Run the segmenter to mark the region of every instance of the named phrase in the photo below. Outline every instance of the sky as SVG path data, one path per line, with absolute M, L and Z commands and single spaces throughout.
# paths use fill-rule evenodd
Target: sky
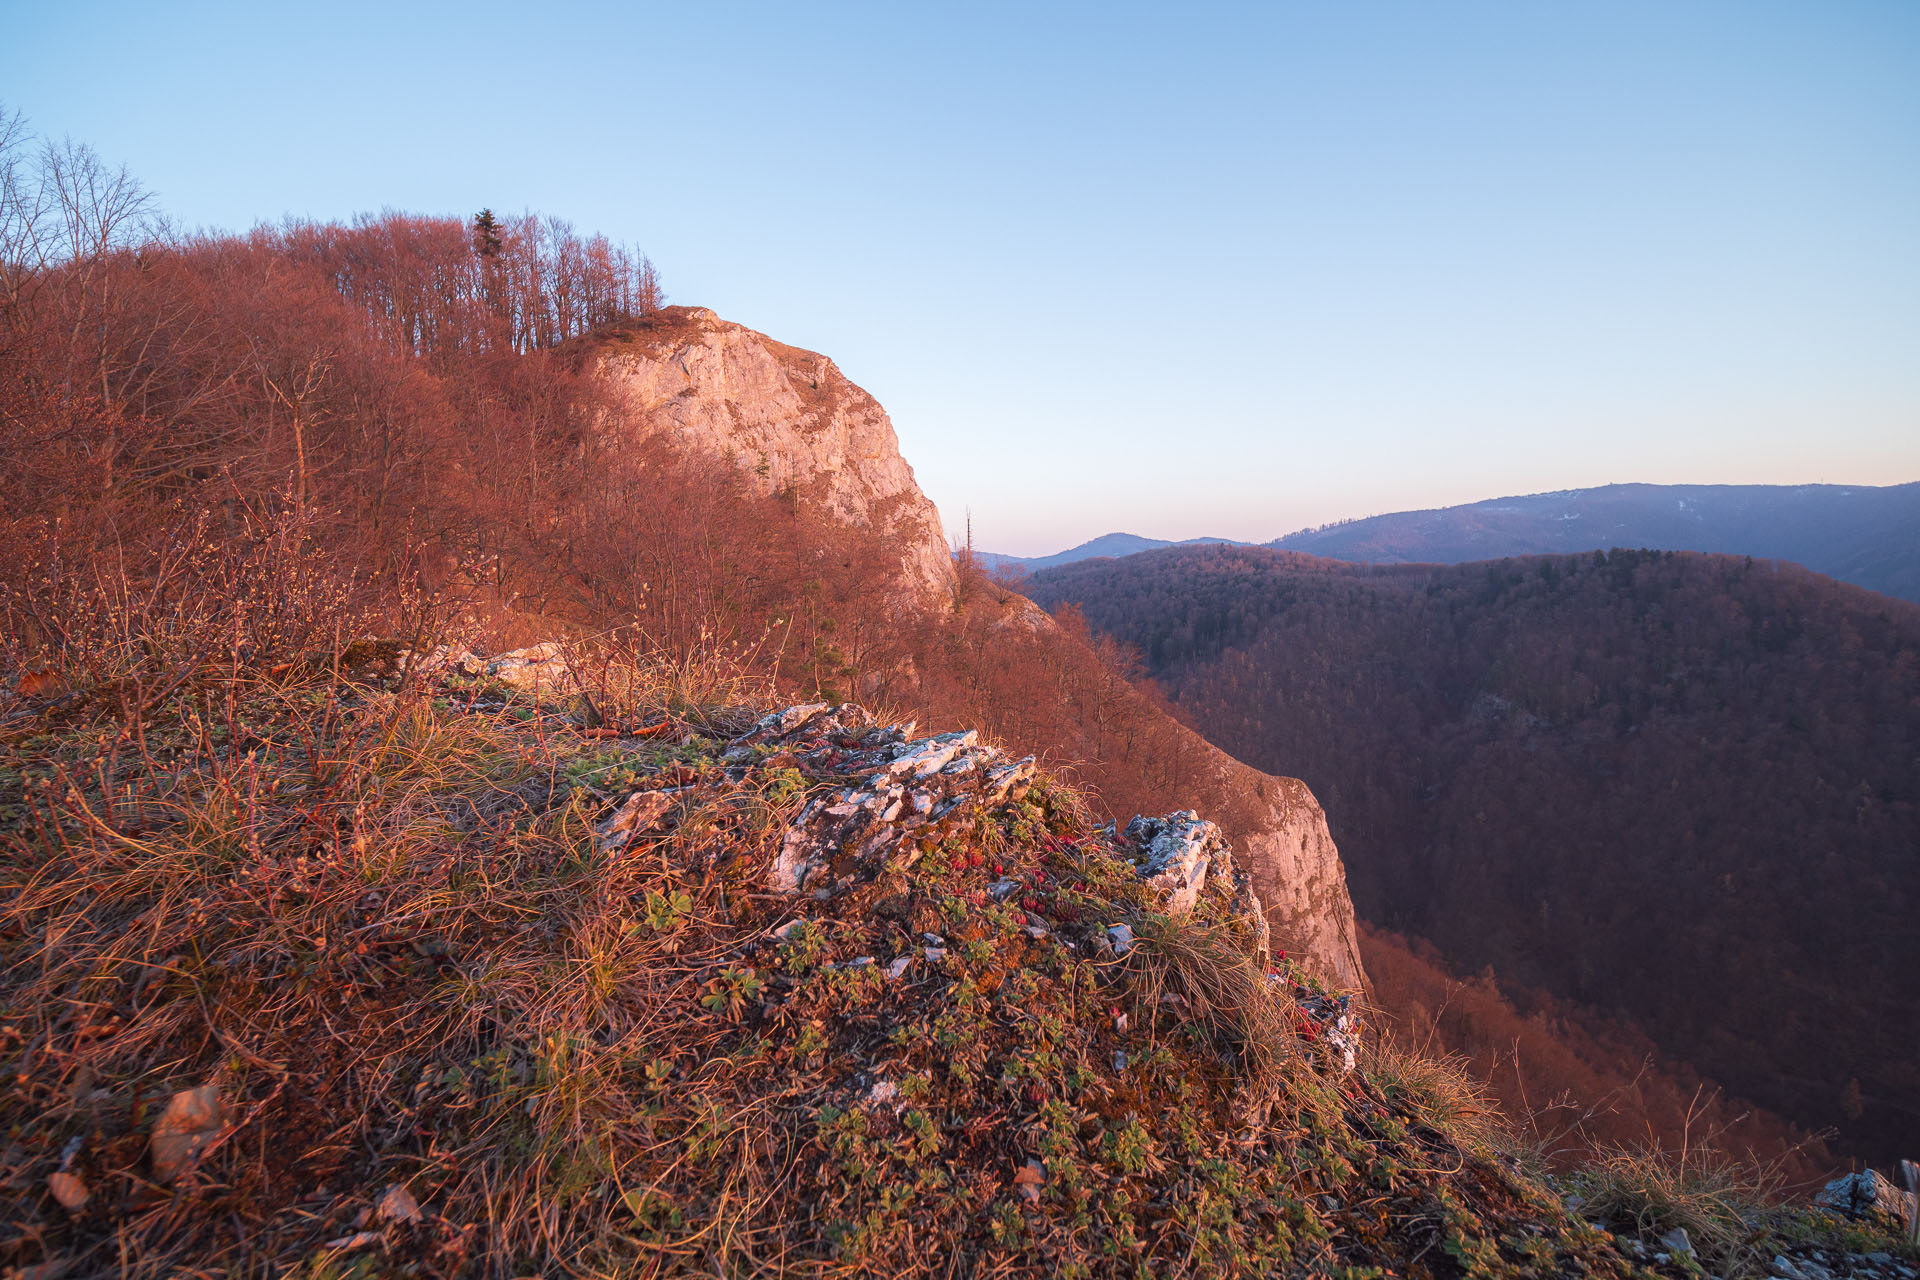
M 180 224 L 218 228 L 391 209 L 469 216 L 480 208 L 557 214 L 649 253 L 673 302 L 702 305 L 791 344 L 825 352 L 889 409 L 907 458 L 956 537 L 969 517 L 979 548 L 1042 555 L 1109 531 L 1264 540 L 1340 518 L 1611 482 L 1888 484 L 1920 480 L 1920 3 L 1684 0 L 1530 3 L 999 4 L 130 4 L 71 2 L 20 7 L 0 48 L 0 102 L 130 168 Z

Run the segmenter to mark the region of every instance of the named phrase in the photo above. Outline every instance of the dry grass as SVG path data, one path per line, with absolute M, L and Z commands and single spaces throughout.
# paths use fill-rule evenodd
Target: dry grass
M 1583 1215 L 1651 1241 L 1682 1227 L 1701 1259 L 1722 1276 L 1762 1274 L 1766 1255 L 1756 1248 L 1762 1212 L 1778 1189 L 1763 1171 L 1709 1151 L 1691 1147 L 1676 1154 L 1653 1150 L 1617 1150 L 1597 1156 L 1569 1181 Z
M 1389 1033 L 1383 1032 L 1368 1042 L 1364 1057 L 1366 1069 L 1386 1097 L 1418 1123 L 1484 1149 L 1508 1151 L 1516 1139 L 1510 1122 L 1490 1095 L 1488 1084 L 1475 1074 L 1463 1056 L 1413 1050 L 1397 1042 Z
M 1299 1059 L 1292 1004 L 1280 996 L 1241 938 L 1230 926 L 1186 915 L 1147 914 L 1137 922 L 1138 944 L 1126 953 L 1123 964 L 1136 991 L 1136 1003 L 1156 1025 L 1171 1011 L 1174 1025 L 1191 1028 L 1230 1054 L 1246 1084 L 1256 1091 L 1277 1086 L 1288 1064 Z

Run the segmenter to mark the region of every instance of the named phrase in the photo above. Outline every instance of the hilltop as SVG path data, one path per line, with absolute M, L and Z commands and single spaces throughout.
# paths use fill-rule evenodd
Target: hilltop
M 315 650 L 248 633 L 257 662 L 196 672 L 125 720 L 115 688 L 64 671 L 0 705 L 8 905 L 0 920 L 6 1038 L 22 1052 L 7 1094 L 8 1175 L 28 1187 L 3 1245 L 20 1274 L 518 1275 L 555 1268 L 635 1275 L 1591 1275 L 1699 1274 L 1664 1231 L 1720 1266 L 1769 1253 L 1881 1249 L 1893 1278 L 1892 1242 L 1825 1217 L 1744 1211 L 1714 1168 L 1657 1183 L 1696 1198 L 1661 1208 L 1622 1174 L 1588 1181 L 1586 1218 L 1524 1163 L 1456 1069 L 1381 1046 L 1316 979 L 1269 946 L 1255 889 L 1211 824 L 1185 813 L 1115 831 L 1058 779 L 963 732 L 920 739 L 851 705 L 763 709 L 764 677 L 726 665 L 638 665 L 570 644 L 488 659 L 444 647 L 423 658 L 392 642 Z

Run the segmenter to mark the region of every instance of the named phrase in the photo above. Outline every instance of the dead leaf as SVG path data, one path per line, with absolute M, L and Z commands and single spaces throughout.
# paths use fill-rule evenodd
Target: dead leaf
M 363 1231 L 351 1235 L 327 1241 L 324 1247 L 330 1249 L 346 1250 L 363 1248 L 383 1242 L 383 1237 L 377 1232 Z
M 634 792 L 616 811 L 596 828 L 596 845 L 603 850 L 621 849 L 636 836 L 649 832 L 676 802 L 678 793 L 668 790 Z
M 18 1280 L 58 1280 L 65 1274 L 72 1264 L 73 1260 L 63 1257 L 21 1268 L 12 1274 Z
M 17 693 L 22 696 L 43 696 L 59 692 L 62 682 L 59 676 L 51 669 L 40 669 L 23 673 L 17 687 Z
M 216 1085 L 206 1085 L 176 1093 L 155 1125 L 150 1138 L 150 1151 L 156 1180 L 167 1185 L 195 1164 L 202 1153 L 220 1132 L 226 1121 L 225 1110 Z
M 1012 1182 L 1017 1191 L 1030 1202 L 1037 1203 L 1041 1198 L 1041 1188 L 1045 1182 L 1045 1174 L 1039 1163 L 1031 1160 L 1014 1174 Z
M 375 1214 L 380 1220 L 397 1222 L 416 1223 L 421 1221 L 422 1215 L 417 1201 L 405 1187 L 398 1183 L 386 1188 L 375 1205 Z
M 90 1199 L 90 1191 L 78 1175 L 63 1171 L 48 1175 L 48 1189 L 57 1201 L 70 1212 L 80 1212 Z

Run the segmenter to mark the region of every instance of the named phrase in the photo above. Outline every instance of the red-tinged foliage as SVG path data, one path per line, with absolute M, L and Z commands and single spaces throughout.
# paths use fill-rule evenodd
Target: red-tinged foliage
M 552 223 L 497 221 L 477 232 L 456 220 L 387 215 L 344 226 L 296 225 L 238 236 L 177 237 L 141 224 L 137 187 L 117 209 L 79 218 L 92 237 L 19 236 L 19 209 L 0 208 L 5 327 L 0 332 L 0 446 L 8 458 L 0 533 L 0 672 L 119 707 L 129 721 L 215 662 L 283 669 L 372 627 L 413 642 L 439 628 L 497 647 L 589 632 L 672 664 L 719 650 L 739 657 L 788 695 L 857 697 L 933 728 L 974 727 L 1075 774 L 1110 818 L 1196 806 L 1233 831 L 1245 801 L 1203 767 L 1156 689 L 1129 684 L 1138 658 L 1070 613 L 1053 627 L 1027 601 L 965 564 L 949 608 L 900 609 L 887 551 L 801 498 L 759 495 L 743 473 L 656 441 L 615 446 L 596 428 L 610 408 L 587 373 L 598 324 L 650 308 L 660 297 L 649 267 Z

